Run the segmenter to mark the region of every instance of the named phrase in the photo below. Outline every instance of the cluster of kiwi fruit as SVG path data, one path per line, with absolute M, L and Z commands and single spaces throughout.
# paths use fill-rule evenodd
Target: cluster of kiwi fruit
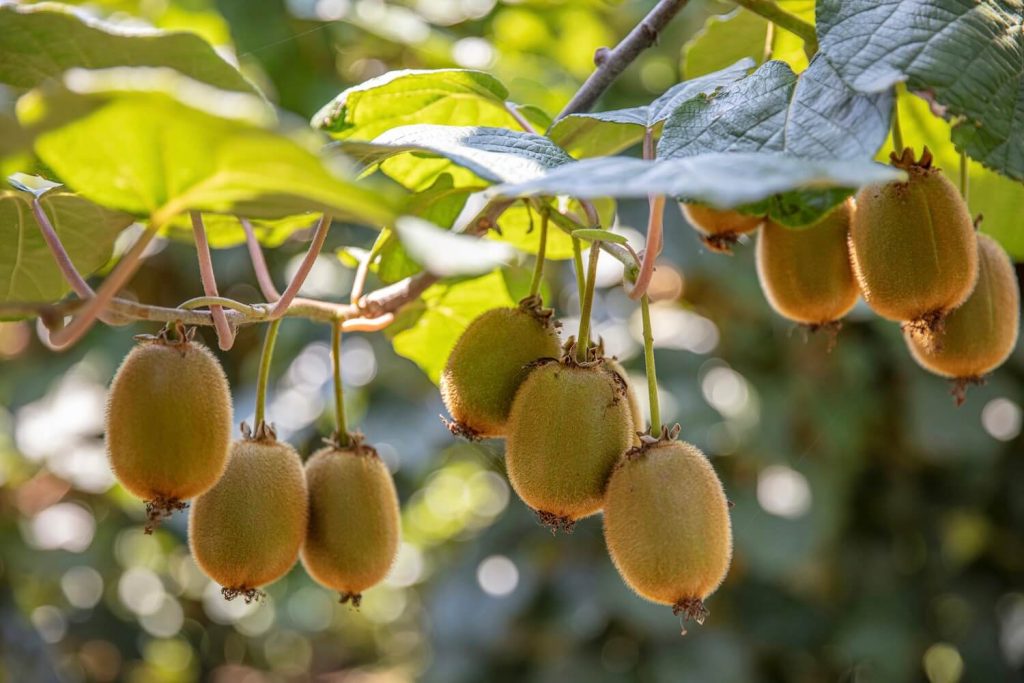
M 672 606 L 675 612 L 702 623 L 707 613 L 703 602 L 725 578 L 731 559 L 732 538 L 728 507 L 722 484 L 704 454 L 692 445 L 676 440 L 679 431 L 661 428 L 656 437 L 645 432 L 639 404 L 624 371 L 615 359 L 604 355 L 602 344 L 587 344 L 587 353 L 579 355 L 575 338 L 562 345 L 550 310 L 542 308 L 538 297 L 530 297 L 515 307 L 488 311 L 472 322 L 456 343 L 441 379 L 441 395 L 453 419 L 448 425 L 454 434 L 470 438 L 495 437 L 506 439 L 505 461 L 508 477 L 515 492 L 552 531 L 571 531 L 576 523 L 603 510 L 606 544 L 614 564 L 628 586 L 645 599 Z
M 185 500 L 194 499 L 189 515 L 189 547 L 203 573 L 221 585 L 225 599 L 242 596 L 248 603 L 263 596 L 261 588 L 284 576 L 300 558 L 308 573 L 324 587 L 339 592 L 341 601 L 359 605 L 362 592 L 384 579 L 396 556 L 400 538 L 398 498 L 390 473 L 376 451 L 356 433 L 340 441 L 338 434 L 304 463 L 292 445 L 278 441 L 271 425 L 261 422 L 252 429 L 242 423 L 242 438 L 232 441 L 232 405 L 229 385 L 219 362 L 207 347 L 193 340 L 194 331 L 178 325 L 175 337 L 167 329 L 155 336 L 144 335 L 123 361 L 110 387 L 106 416 L 107 451 L 115 476 L 128 491 L 146 502 L 149 534 L 162 518 L 187 506 Z
M 767 218 L 684 203 L 682 211 L 710 248 L 724 252 L 742 235 L 760 229 L 756 250 L 757 272 L 767 300 L 780 315 L 810 328 L 837 331 L 841 319 L 855 304 L 859 296 L 881 317 L 901 323 L 904 337 L 913 357 L 923 368 L 951 380 L 958 405 L 963 402 L 967 385 L 982 383 L 985 376 L 1005 362 L 1016 344 L 1019 324 L 1019 284 L 1010 258 L 996 241 L 979 232 L 957 187 L 932 162 L 932 155 L 926 147 L 918 160 L 910 148 L 891 155 L 891 164 L 907 172 L 907 181 L 868 185 L 815 224 L 802 229 L 788 229 Z

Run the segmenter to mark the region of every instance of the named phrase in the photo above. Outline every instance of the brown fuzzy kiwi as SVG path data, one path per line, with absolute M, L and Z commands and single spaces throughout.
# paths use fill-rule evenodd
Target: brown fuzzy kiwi
M 237 440 L 233 443 L 227 470 L 215 486 L 195 500 L 190 513 L 189 542 L 193 556 L 204 573 L 221 585 L 226 599 L 242 596 L 249 602 L 262 596 L 260 587 L 275 581 L 288 572 L 295 563 L 306 532 L 308 516 L 307 488 L 301 460 L 294 448 L 275 439 L 271 431 L 258 430 L 258 438 Z
M 354 606 L 359 607 L 362 592 L 380 582 L 388 572 L 396 557 L 400 540 L 400 518 L 398 498 L 392 478 L 386 466 L 372 447 L 363 443 L 360 435 L 354 435 L 348 447 L 327 446 L 309 458 L 305 468 L 309 491 L 310 516 L 306 539 L 301 552 L 302 561 L 308 573 L 321 584 L 340 593 L 342 603 L 350 601 Z
M 906 149 L 902 156 L 891 155 L 894 165 L 906 171 L 909 177 L 906 182 L 867 185 L 858 192 L 849 243 L 854 271 L 866 302 L 880 316 L 923 330 L 937 329 L 947 314 L 965 301 L 975 286 L 978 268 L 978 253 L 973 224 L 966 205 L 956 187 L 937 169 L 931 166 L 932 157 L 926 147 L 919 161 L 915 161 L 912 150 Z
M 762 217 L 746 215 L 737 211 L 717 209 L 702 204 L 681 203 L 680 207 L 687 221 L 700 233 L 702 241 L 709 250 L 721 253 L 731 253 L 733 245 L 737 242 L 740 235 L 755 231 L 764 222 Z
M 971 296 L 945 319 L 942 329 L 929 335 L 912 329 L 903 332 L 914 359 L 927 370 L 955 381 L 954 393 L 958 403 L 962 403 L 967 385 L 980 382 L 983 377 L 1001 365 L 1014 349 L 1018 336 L 1020 313 L 1020 295 L 1016 273 L 1008 255 L 998 243 L 987 235 L 978 234 L 979 266 L 978 282 Z
M 541 521 L 551 527 L 570 530 L 575 521 L 601 510 L 607 477 L 620 455 L 633 444 L 635 430 L 623 378 L 602 360 L 579 365 L 568 353 L 562 360 L 539 361 L 517 391 L 508 422 L 506 463 L 509 479 L 517 494 L 538 513 Z
M 798 230 L 790 229 L 770 221 L 765 222 L 758 237 L 756 252 L 757 271 L 763 292 L 774 310 L 784 317 L 815 329 L 833 325 L 855 305 L 859 292 L 850 261 L 847 241 L 853 210 L 852 202 L 848 200 L 811 227 Z
M 516 308 L 499 308 L 488 311 L 476 318 L 460 337 L 450 355 L 440 383 L 442 398 L 453 419 L 449 426 L 453 433 L 470 438 L 498 437 L 503 435 L 515 392 L 526 375 L 528 365 L 539 358 L 559 356 L 560 342 L 551 309 L 541 309 L 539 297 L 525 299 Z
M 674 611 L 702 623 L 707 614 L 703 602 L 723 581 L 730 566 L 732 551 L 732 533 L 727 501 L 721 482 L 704 454 L 692 444 L 676 441 L 663 432 L 663 438 L 629 450 L 616 467 L 608 482 L 604 513 L 604 530 L 606 542 L 612 560 L 627 585 L 643 598 L 673 607 Z
M 109 460 L 116 478 L 133 494 L 146 501 L 149 523 L 146 530 L 149 534 L 161 518 L 185 507 L 184 500 L 197 496 L 214 485 L 225 471 L 231 437 L 232 404 L 228 382 L 216 357 L 203 345 L 190 341 L 191 335 L 180 328 L 178 341 L 170 340 L 166 333 L 153 337 L 140 337 L 140 343 L 124 359 L 112 382 L 106 408 L 106 443 Z

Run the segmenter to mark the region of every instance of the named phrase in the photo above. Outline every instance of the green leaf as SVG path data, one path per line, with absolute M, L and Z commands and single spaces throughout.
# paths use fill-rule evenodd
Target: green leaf
M 257 90 L 235 67 L 229 64 L 203 39 L 191 32 L 171 32 L 107 24 L 61 4 L 45 2 L 36 4 L 0 4 L 0 82 L 22 88 L 29 88 L 60 79 L 65 72 L 73 68 L 100 69 L 121 66 L 167 67 L 175 70 L 197 81 L 225 90 L 257 94 Z
M 513 185 L 495 186 L 490 192 L 507 197 L 546 195 L 565 195 L 580 198 L 620 197 L 642 198 L 652 194 L 663 194 L 705 203 L 722 208 L 732 208 L 766 199 L 780 193 L 804 189 L 854 189 L 869 183 L 906 180 L 902 171 L 872 161 L 805 159 L 769 152 L 713 153 L 687 157 L 649 161 L 624 157 L 607 157 L 587 159 L 564 165 L 535 180 Z
M 693 78 L 714 72 L 744 58 L 755 64 L 760 62 L 764 52 L 769 22 L 757 14 L 740 8 L 727 15 L 713 15 L 708 18 L 703 28 L 683 46 L 683 72 L 687 78 Z
M 722 70 L 680 83 L 672 87 L 649 105 L 602 112 L 573 114 L 558 121 L 548 132 L 548 137 L 567 151 L 572 157 L 581 158 L 615 154 L 642 140 L 647 127 L 657 127 L 681 104 L 702 94 L 709 95 L 719 88 L 743 78 L 754 65 L 754 61 L 743 59 Z
M 43 238 L 33 213 L 30 196 L 20 192 L 0 192 L 0 243 L 6 246 L 0 250 L 0 302 L 45 303 L 58 301 L 70 291 Z M 69 192 L 53 191 L 43 196 L 40 202 L 76 268 L 85 276 L 97 271 L 109 260 L 117 235 L 134 221 L 130 215 L 105 209 Z
M 868 95 L 857 93 L 846 86 L 828 59 L 819 54 L 798 78 L 786 63 L 778 61 L 767 62 L 747 78 L 723 87 L 711 97 L 697 97 L 678 107 L 666 122 L 658 147 L 658 156 L 668 158 L 682 157 L 714 151 L 721 152 L 771 151 L 804 158 L 827 159 L 871 159 L 887 137 L 892 106 L 891 92 Z M 802 192 L 785 197 L 777 197 L 763 206 L 746 208 L 758 213 L 766 211 L 774 220 L 790 226 L 802 226 L 814 222 L 846 198 L 843 192 L 812 193 Z
M 114 69 L 96 72 L 72 70 L 61 84 L 34 90 L 18 101 L 19 119 L 36 133 L 35 151 L 69 187 L 101 205 L 149 216 L 160 227 L 187 210 L 244 215 L 259 218 L 279 218 L 311 211 L 331 213 L 339 218 L 375 224 L 390 221 L 396 213 L 397 197 L 369 182 L 357 182 L 338 159 L 326 162 L 317 154 L 315 134 L 283 126 L 266 103 L 254 95 L 217 90 L 165 69 Z
M 980 226 L 982 231 L 998 240 L 1015 260 L 1024 262 L 1024 233 L 1022 229 L 1021 208 L 1024 204 L 1024 184 L 1010 179 L 984 167 L 979 162 L 971 161 L 969 165 L 969 207 L 973 215 L 981 214 L 985 217 Z M 905 144 L 919 150 L 927 145 L 934 155 L 934 164 L 943 170 L 955 184 L 959 178 L 959 152 L 950 144 L 951 126 L 947 121 L 932 114 L 928 101 L 903 92 L 900 96 L 900 110 L 901 126 Z
M 505 279 L 499 270 L 480 277 L 436 284 L 427 289 L 419 300 L 402 309 L 388 333 L 391 338 L 396 353 L 415 362 L 434 383 L 438 383 L 447 359 L 459 336 L 477 316 L 493 308 L 513 306 L 515 302 L 510 294 Z
M 573 231 L 573 236 L 588 241 L 605 241 L 620 244 L 628 244 L 628 239 L 624 236 L 607 230 L 599 229 L 581 229 Z
M 397 219 L 394 231 L 399 237 L 408 254 L 428 272 L 441 277 L 462 276 L 476 276 L 508 264 L 516 253 L 509 245 L 448 231 L 416 217 L 404 216 Z
M 397 155 L 409 153 L 442 157 L 471 172 L 480 179 L 494 183 L 523 181 L 540 176 L 547 170 L 572 160 L 562 149 L 543 136 L 500 128 L 417 124 L 388 130 L 370 142 L 343 140 L 337 143 L 347 154 L 365 164 L 374 164 Z M 393 168 L 385 168 L 386 172 L 400 183 L 422 185 L 423 179 L 413 180 L 396 175 Z M 435 173 L 449 170 L 443 167 Z
M 273 248 L 281 245 L 297 232 L 311 228 L 319 219 L 319 214 L 301 214 L 275 219 L 249 219 L 258 241 L 265 247 Z M 230 248 L 245 243 L 245 234 L 237 217 L 232 215 L 205 213 L 202 218 L 210 247 L 216 249 Z M 193 242 L 193 229 L 190 216 L 181 214 L 161 229 L 160 234 L 178 241 Z
M 519 125 L 506 108 L 507 89 L 491 75 L 478 71 L 459 69 L 442 69 L 426 71 L 412 70 L 393 71 L 346 90 L 321 109 L 312 119 L 313 126 L 324 130 L 334 137 L 371 140 L 390 128 L 419 123 L 504 127 L 518 129 Z
M 964 117 L 965 123 L 954 130 L 952 139 L 972 157 L 988 167 L 1019 180 L 1024 180 L 1024 87 L 1024 33 L 1020 3 L 1001 0 L 937 0 L 908 2 L 904 0 L 822 0 L 818 5 L 817 16 L 820 47 L 854 89 L 867 93 L 884 92 L 903 80 L 910 90 L 927 92 L 948 117 Z

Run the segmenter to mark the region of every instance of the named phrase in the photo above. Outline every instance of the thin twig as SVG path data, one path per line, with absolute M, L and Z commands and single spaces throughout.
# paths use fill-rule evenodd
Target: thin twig
M 631 32 L 613 49 L 599 51 L 595 57 L 598 66 L 557 117 L 556 121 L 570 114 L 589 110 L 616 78 L 646 49 L 655 43 L 661 31 L 686 4 L 688 0 L 660 0 L 657 4 Z
M 516 109 L 515 105 L 509 102 L 505 102 L 505 108 L 512 118 L 516 120 L 516 121 L 525 132 L 536 134 L 540 134 L 533 126 L 523 115 L 521 112 Z
M 267 302 L 276 302 L 281 298 L 268 269 L 265 258 L 252 226 L 247 218 L 238 217 L 244 232 L 249 253 L 260 289 Z
M 308 250 L 292 280 L 276 302 L 270 316 L 272 320 L 283 316 L 298 293 L 310 272 L 322 248 L 332 221 L 331 215 L 324 214 L 320 219 Z
M 209 246 L 207 241 L 205 227 L 203 223 L 201 213 L 197 211 L 191 211 L 190 214 L 201 279 L 205 294 L 209 297 L 219 297 Z M 226 318 L 223 308 L 218 305 L 210 305 L 210 310 L 214 323 L 219 348 L 225 351 L 230 350 L 234 342 L 234 333 Z

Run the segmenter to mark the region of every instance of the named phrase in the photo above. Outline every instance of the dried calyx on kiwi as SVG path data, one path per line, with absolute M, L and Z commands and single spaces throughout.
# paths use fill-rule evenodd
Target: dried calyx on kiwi
M 979 266 L 978 282 L 972 294 L 963 304 L 948 315 L 941 330 L 931 332 L 927 338 L 919 332 L 906 330 L 904 335 L 912 355 L 921 366 L 930 371 L 953 380 L 953 394 L 958 405 L 963 404 L 968 386 L 983 383 L 986 375 L 1004 363 L 1015 347 L 1018 335 L 1020 299 L 1019 286 L 1013 265 L 1008 255 L 996 241 L 984 234 L 978 234 Z
M 591 346 L 584 362 L 576 361 L 575 341 L 571 340 L 561 358 L 536 360 L 516 394 L 508 420 L 506 462 L 510 482 L 521 499 L 537 512 L 541 521 L 553 530 L 571 530 L 576 521 L 600 510 L 609 473 L 620 455 L 633 444 L 635 430 L 625 379 Z
M 706 205 L 691 203 L 679 203 L 685 219 L 698 231 L 704 244 L 709 250 L 719 253 L 731 254 L 733 245 L 737 243 L 741 235 L 753 232 L 761 225 L 764 219 L 759 216 L 747 215 L 734 210 L 712 208 Z
M 227 470 L 215 486 L 196 499 L 191 510 L 189 522 L 189 545 L 194 558 L 205 574 L 221 585 L 224 597 L 229 600 L 240 595 L 248 602 L 262 598 L 261 588 L 285 575 L 296 562 L 306 531 L 308 515 L 307 490 L 301 459 L 293 447 L 278 441 L 272 427 L 261 422 L 253 432 L 243 423 L 244 438 L 232 443 Z
M 492 309 L 477 317 L 461 335 L 450 355 L 441 378 L 441 395 L 452 419 L 447 425 L 454 434 L 471 439 L 502 436 L 505 432 L 506 424 L 514 395 L 527 373 L 529 365 L 538 358 L 555 357 L 559 354 L 560 342 L 552 310 L 543 308 L 539 296 L 524 298 L 517 307 Z
M 609 478 L 604 509 L 604 533 L 611 558 L 626 584 L 640 596 L 651 601 L 672 606 L 674 612 L 702 624 L 708 613 L 703 601 L 719 587 L 728 572 L 732 554 L 732 537 L 729 507 L 721 482 L 705 455 L 694 445 L 676 440 L 680 428 L 676 425 L 670 432 L 663 427 L 660 438 L 644 437 L 642 444 L 625 452 Z
M 195 328 L 186 330 L 180 323 L 175 326 L 175 336 L 166 328 L 157 335 L 138 335 L 138 343 L 124 359 L 113 379 L 108 396 L 105 421 L 106 447 L 112 469 L 119 482 L 133 494 L 145 501 L 148 519 L 145 533 L 151 533 L 162 518 L 186 507 L 185 501 L 206 491 L 218 481 L 226 467 L 231 430 L 232 406 L 229 384 L 219 362 L 207 347 L 194 341 Z
M 912 149 L 907 148 L 901 155 L 891 154 L 892 164 L 908 173 L 908 181 L 867 185 L 856 194 L 857 207 L 850 229 L 850 251 L 855 273 L 866 303 L 883 318 L 903 322 L 907 329 L 924 334 L 939 330 L 945 317 L 968 298 L 977 281 L 978 255 L 974 228 L 965 203 L 958 190 L 932 162 L 931 152 L 925 147 L 919 160 L 915 160 Z
M 360 607 L 362 592 L 382 581 L 395 560 L 400 542 L 400 520 L 398 496 L 390 473 L 375 449 L 365 442 L 362 434 L 352 433 L 342 444 L 336 436 L 306 462 L 305 471 L 309 492 L 309 523 L 300 557 L 307 571 L 317 582 L 339 593 L 341 602 Z

